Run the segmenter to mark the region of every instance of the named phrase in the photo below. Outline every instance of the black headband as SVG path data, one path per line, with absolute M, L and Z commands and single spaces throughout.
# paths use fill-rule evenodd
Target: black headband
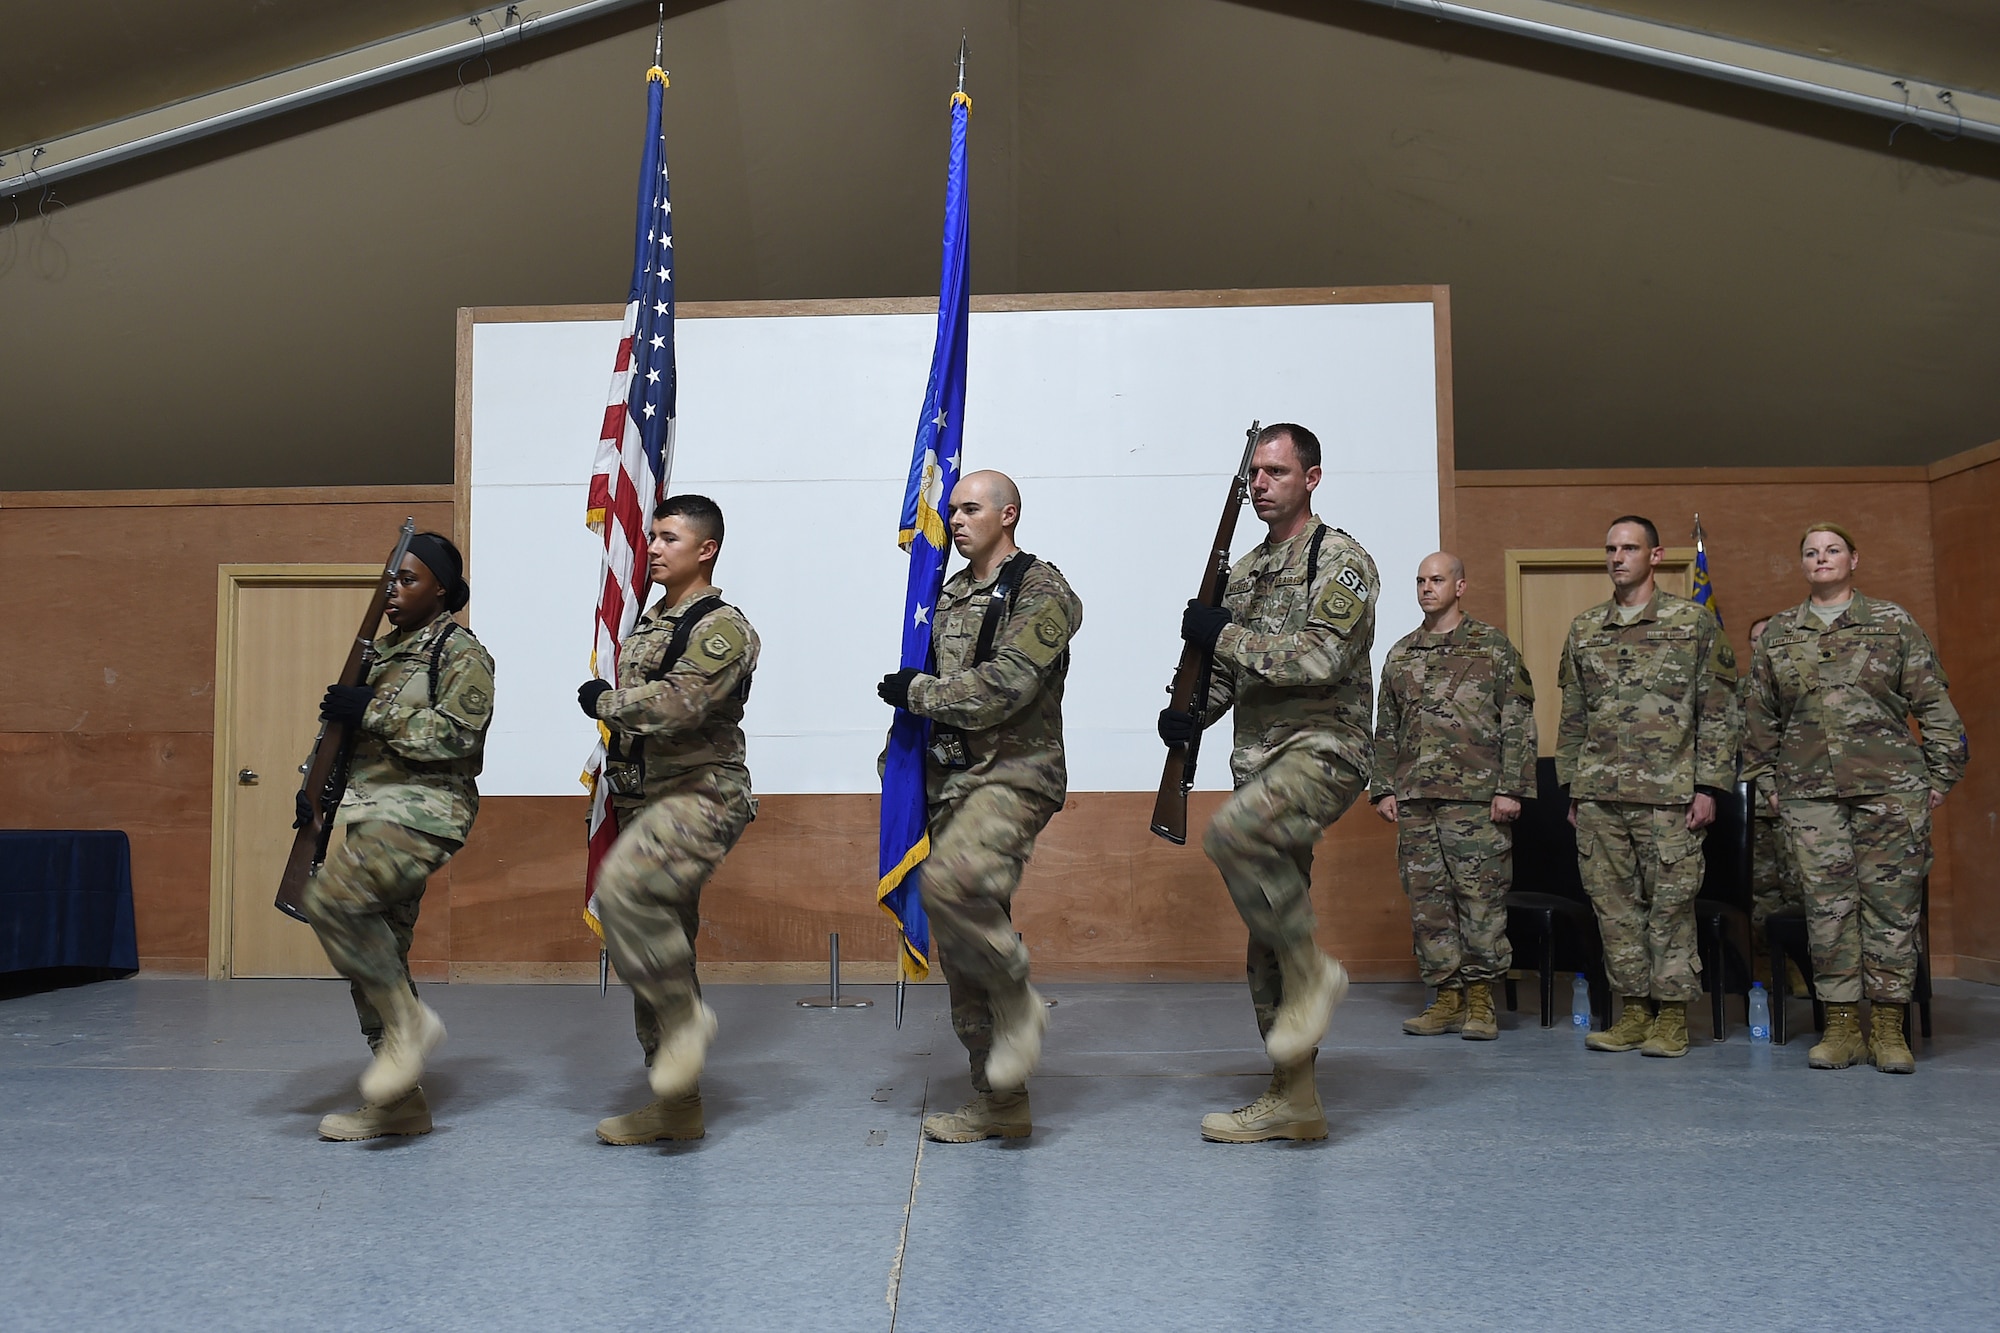
M 462 565 L 456 552 L 440 538 L 430 533 L 419 533 L 411 539 L 408 551 L 429 569 L 444 591 L 447 608 L 455 610 L 469 598 L 469 590 L 462 575 Z

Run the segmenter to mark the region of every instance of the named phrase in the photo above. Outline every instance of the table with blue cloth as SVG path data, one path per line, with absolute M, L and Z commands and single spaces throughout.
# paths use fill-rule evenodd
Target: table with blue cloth
M 136 971 L 138 966 L 128 837 L 123 831 L 0 830 L 0 974 L 71 968 L 91 969 L 103 973 Z

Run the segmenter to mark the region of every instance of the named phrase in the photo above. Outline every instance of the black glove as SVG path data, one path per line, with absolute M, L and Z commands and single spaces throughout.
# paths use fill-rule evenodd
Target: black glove
M 1212 651 L 1222 630 L 1232 622 L 1231 614 L 1226 608 L 1208 606 L 1196 600 L 1190 600 L 1182 621 L 1181 636 L 1184 641 L 1207 651 Z
M 295 820 L 292 826 L 295 830 L 304 829 L 311 821 L 313 812 L 311 803 L 305 791 L 301 789 L 295 793 Z
M 375 693 L 372 687 L 360 685 L 349 686 L 336 684 L 329 687 L 322 701 L 320 717 L 324 720 L 359 728 L 362 724 L 365 710 Z
M 615 688 L 611 684 L 601 679 L 592 679 L 579 687 L 577 697 L 580 708 L 585 715 L 594 720 L 600 720 L 597 709 L 601 696 Z
M 1195 718 L 1191 713 L 1179 711 L 1169 707 L 1161 711 L 1158 718 L 1157 729 L 1160 739 L 1168 745 L 1186 744 L 1192 741 L 1197 733 Z
M 878 696 L 886 703 L 905 710 L 909 710 L 909 690 L 912 682 L 917 678 L 928 674 L 914 668 L 905 668 L 884 677 L 878 686 Z

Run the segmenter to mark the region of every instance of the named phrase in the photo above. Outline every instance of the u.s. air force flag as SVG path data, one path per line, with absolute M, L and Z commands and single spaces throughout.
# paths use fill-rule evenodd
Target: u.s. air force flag
M 1693 536 L 1696 546 L 1694 567 L 1692 572 L 1690 593 L 1692 600 L 1709 608 L 1719 626 L 1723 623 L 1720 604 L 1710 579 L 1703 527 L 1698 512 L 1695 517 Z
M 953 484 L 959 475 L 966 381 L 968 308 L 967 254 L 966 141 L 971 101 L 962 91 L 954 94 L 938 318 L 928 384 L 918 425 L 899 527 L 899 543 L 910 555 L 902 629 L 900 666 L 930 670 L 933 615 L 941 590 L 948 547 L 945 523 Z M 891 726 L 884 769 L 879 852 L 878 904 L 900 925 L 900 968 L 905 979 L 921 980 L 928 974 L 929 930 L 920 892 L 920 863 L 929 853 L 926 813 L 925 754 L 930 734 L 929 721 L 898 708 Z

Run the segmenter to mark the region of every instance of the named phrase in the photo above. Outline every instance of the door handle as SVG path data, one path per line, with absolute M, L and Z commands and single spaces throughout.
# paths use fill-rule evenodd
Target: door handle
M 239 770 L 237 777 L 239 785 L 247 786 L 258 785 L 260 779 L 258 773 L 246 767 Z

